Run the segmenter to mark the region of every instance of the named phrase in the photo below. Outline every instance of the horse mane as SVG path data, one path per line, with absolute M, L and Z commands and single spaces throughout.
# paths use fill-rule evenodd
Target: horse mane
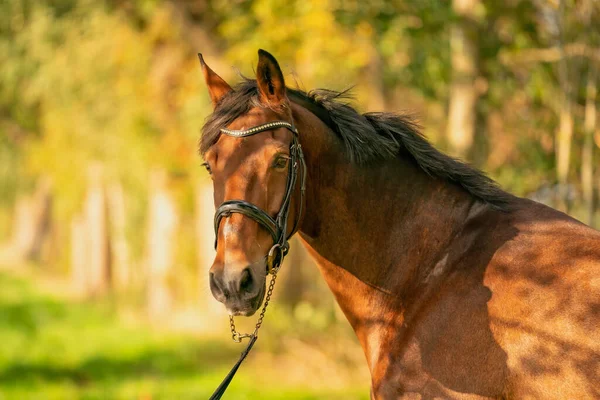
M 353 163 L 364 165 L 395 158 L 404 155 L 414 162 L 426 174 L 458 185 L 477 199 L 486 203 L 498 210 L 506 210 L 511 196 L 481 171 L 465 163 L 438 151 L 422 134 L 418 123 L 411 115 L 383 112 L 371 112 L 362 114 L 356 111 L 349 103 L 352 98 L 348 91 L 337 92 L 332 90 L 318 89 L 307 92 L 297 89 L 287 88 L 288 98 L 311 111 L 332 129 L 345 145 L 346 154 Z M 221 129 L 249 111 L 252 107 L 260 106 L 258 89 L 255 79 L 245 79 L 221 99 L 214 111 L 206 120 L 199 143 L 199 151 L 202 155 L 219 139 Z

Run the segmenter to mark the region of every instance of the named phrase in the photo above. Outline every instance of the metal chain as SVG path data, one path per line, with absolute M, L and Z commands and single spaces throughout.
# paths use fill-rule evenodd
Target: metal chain
M 237 331 L 235 325 L 234 318 L 231 314 L 229 317 L 230 323 L 230 329 L 232 334 L 232 338 L 234 342 L 239 343 L 245 338 L 250 338 L 257 335 L 258 331 L 262 324 L 270 299 L 272 295 L 279 267 L 272 270 L 272 276 L 268 288 L 264 304 L 254 329 L 253 333 L 249 334 L 242 334 Z

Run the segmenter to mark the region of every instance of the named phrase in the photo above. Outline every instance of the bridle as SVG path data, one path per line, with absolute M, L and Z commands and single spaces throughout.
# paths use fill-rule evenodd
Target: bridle
M 289 249 L 288 239 L 296 230 L 302 216 L 306 181 L 306 166 L 297 131 L 293 124 L 283 121 L 273 121 L 244 130 L 237 130 L 221 129 L 221 133 L 237 138 L 249 137 L 262 132 L 279 128 L 287 128 L 293 135 L 289 150 L 290 154 L 290 161 L 288 167 L 288 174 L 285 193 L 280 209 L 275 219 L 259 207 L 244 200 L 229 200 L 224 202 L 217 208 L 214 219 L 215 241 L 215 249 L 218 243 L 218 231 L 222 219 L 228 217 L 234 213 L 239 213 L 254 220 L 271 234 L 274 243 L 267 255 L 267 273 L 273 274 L 280 266 Z M 298 168 L 301 168 L 300 182 L 301 186 L 301 196 L 297 214 L 294 225 L 288 237 L 287 233 L 287 227 L 291 201 L 298 177 Z
M 239 138 L 249 137 L 262 132 L 279 128 L 287 128 L 292 134 L 292 141 L 289 148 L 290 158 L 285 192 L 281 206 L 275 218 L 257 206 L 244 200 L 228 200 L 224 202 L 217 208 L 214 219 L 215 241 L 215 249 L 218 243 L 218 232 L 221 221 L 236 212 L 252 219 L 269 232 L 273 239 L 273 244 L 266 256 L 266 263 L 267 273 L 272 275 L 261 312 L 252 334 L 241 334 L 236 331 L 233 316 L 230 315 L 230 327 L 233 340 L 239 343 L 244 338 L 250 338 L 249 343 L 237 362 L 209 399 L 216 400 L 220 399 L 241 364 L 257 340 L 257 334 L 262 322 L 273 291 L 277 274 L 282 263 L 289 250 L 288 240 L 297 230 L 302 217 L 306 187 L 306 166 L 301 146 L 299 142 L 298 131 L 293 124 L 283 121 L 273 121 L 244 130 L 237 130 L 221 129 L 221 133 L 232 137 Z M 294 225 L 288 236 L 287 227 L 291 201 L 298 178 L 300 168 L 300 200 Z

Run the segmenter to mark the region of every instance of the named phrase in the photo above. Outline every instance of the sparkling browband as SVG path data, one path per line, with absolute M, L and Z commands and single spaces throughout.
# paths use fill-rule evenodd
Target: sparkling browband
M 258 133 L 275 128 L 285 127 L 297 135 L 297 132 L 293 125 L 287 122 L 283 121 L 275 121 L 256 126 L 246 130 L 230 130 L 224 128 L 220 130 L 224 134 L 235 137 L 244 137 L 251 136 Z

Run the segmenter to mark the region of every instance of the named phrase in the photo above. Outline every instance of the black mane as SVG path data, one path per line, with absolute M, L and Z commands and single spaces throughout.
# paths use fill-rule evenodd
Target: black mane
M 301 105 L 310 110 L 331 128 L 343 142 L 348 156 L 352 162 L 363 165 L 383 160 L 388 160 L 406 154 L 427 174 L 457 184 L 473 196 L 497 209 L 505 209 L 511 196 L 499 188 L 495 182 L 480 171 L 435 149 L 420 132 L 420 128 L 413 118 L 407 115 L 380 112 L 360 114 L 346 102 L 350 97 L 347 91 L 343 92 L 319 89 L 308 92 L 287 88 L 288 95 L 292 101 Z M 245 79 L 223 98 L 205 123 L 199 145 L 199 150 L 202 155 L 218 140 L 221 128 L 225 127 L 255 106 L 259 106 L 257 85 L 255 80 Z

